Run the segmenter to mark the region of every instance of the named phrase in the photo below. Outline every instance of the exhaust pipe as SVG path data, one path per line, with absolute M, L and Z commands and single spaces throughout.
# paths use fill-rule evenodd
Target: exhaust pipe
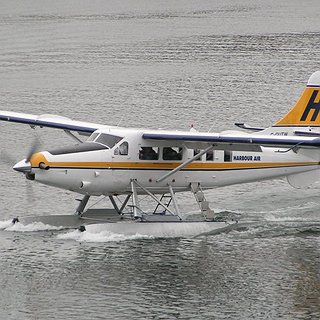
M 50 168 L 50 166 L 45 164 L 44 162 L 40 162 L 39 164 L 39 168 L 43 170 L 49 170 Z

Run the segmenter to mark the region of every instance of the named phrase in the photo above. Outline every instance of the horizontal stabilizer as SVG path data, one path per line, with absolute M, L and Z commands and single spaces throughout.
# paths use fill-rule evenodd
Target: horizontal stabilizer
M 258 132 L 258 131 L 262 131 L 266 128 L 254 127 L 250 126 L 244 123 L 235 123 L 236 126 L 242 129 L 245 129 L 246 130 Z

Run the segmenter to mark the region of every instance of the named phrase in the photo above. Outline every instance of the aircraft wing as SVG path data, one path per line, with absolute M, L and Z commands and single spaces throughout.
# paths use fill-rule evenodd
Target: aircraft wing
M 77 132 L 82 135 L 89 135 L 96 130 L 100 128 L 107 127 L 102 125 L 93 123 L 87 122 L 76 121 L 68 118 L 56 115 L 46 114 L 38 116 L 38 115 L 19 113 L 7 111 L 0 111 L 0 120 L 18 123 L 27 124 L 33 128 L 37 126 L 40 127 L 47 127 L 65 130 L 68 131 L 73 131 Z
M 210 133 L 190 132 L 152 132 L 143 132 L 143 138 L 149 140 L 176 141 L 181 143 L 182 141 L 191 148 L 204 148 L 214 144 L 214 149 L 240 151 L 261 151 L 261 147 L 288 148 L 320 148 L 320 138 L 299 136 L 274 136 L 270 135 L 248 134 L 239 133 L 227 134 Z

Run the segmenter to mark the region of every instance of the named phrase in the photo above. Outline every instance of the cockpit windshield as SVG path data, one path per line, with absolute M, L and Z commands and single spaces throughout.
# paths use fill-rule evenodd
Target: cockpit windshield
M 93 132 L 87 140 L 87 142 L 92 142 L 96 139 L 99 134 L 99 133 L 94 132 L 94 134 Z
M 87 142 L 92 142 L 101 144 L 111 149 L 112 148 L 120 141 L 124 138 L 122 137 L 121 137 L 113 135 L 101 133 L 93 133 L 87 140 Z

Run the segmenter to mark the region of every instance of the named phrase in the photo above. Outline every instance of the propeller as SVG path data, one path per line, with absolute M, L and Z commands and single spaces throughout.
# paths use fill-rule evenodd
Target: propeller
M 26 159 L 19 162 L 20 163 L 24 164 L 25 167 L 28 166 L 26 171 L 20 170 L 20 172 L 24 173 L 27 180 L 34 180 L 34 175 L 31 171 L 30 158 L 31 160 L 32 155 L 40 149 L 43 143 L 41 143 L 40 139 L 36 136 L 32 141 L 31 145 L 27 151 L 27 155 Z M 18 165 L 17 160 L 14 155 L 10 154 L 7 150 L 3 149 L 0 152 L 0 162 L 5 166 L 6 166 L 11 169 L 12 168 Z M 25 195 L 27 203 L 30 204 L 30 200 L 32 202 L 37 197 L 37 193 L 34 190 L 34 185 L 28 181 L 25 181 Z
M 33 141 L 33 142 L 30 147 L 28 151 L 27 156 L 25 160 L 27 162 L 29 162 L 33 154 L 37 152 L 40 148 L 41 146 L 41 142 L 39 138 L 37 136 Z
M 16 160 L 10 153 L 5 150 L 2 149 L 0 152 L 0 162 L 1 162 L 11 167 L 13 167 L 17 161 Z M 40 148 L 42 145 L 42 143 L 38 137 L 36 137 L 33 141 L 27 153 L 27 155 L 25 159 L 25 162 L 29 162 L 33 154 L 37 152 Z
M 37 152 L 39 149 L 41 145 L 41 142 L 37 136 L 33 141 L 27 153 L 27 155 L 25 159 L 17 163 L 13 166 L 13 169 L 19 172 L 25 173 L 27 178 L 27 179 L 32 178 L 33 175 L 31 173 L 31 165 L 30 160 L 33 154 Z

